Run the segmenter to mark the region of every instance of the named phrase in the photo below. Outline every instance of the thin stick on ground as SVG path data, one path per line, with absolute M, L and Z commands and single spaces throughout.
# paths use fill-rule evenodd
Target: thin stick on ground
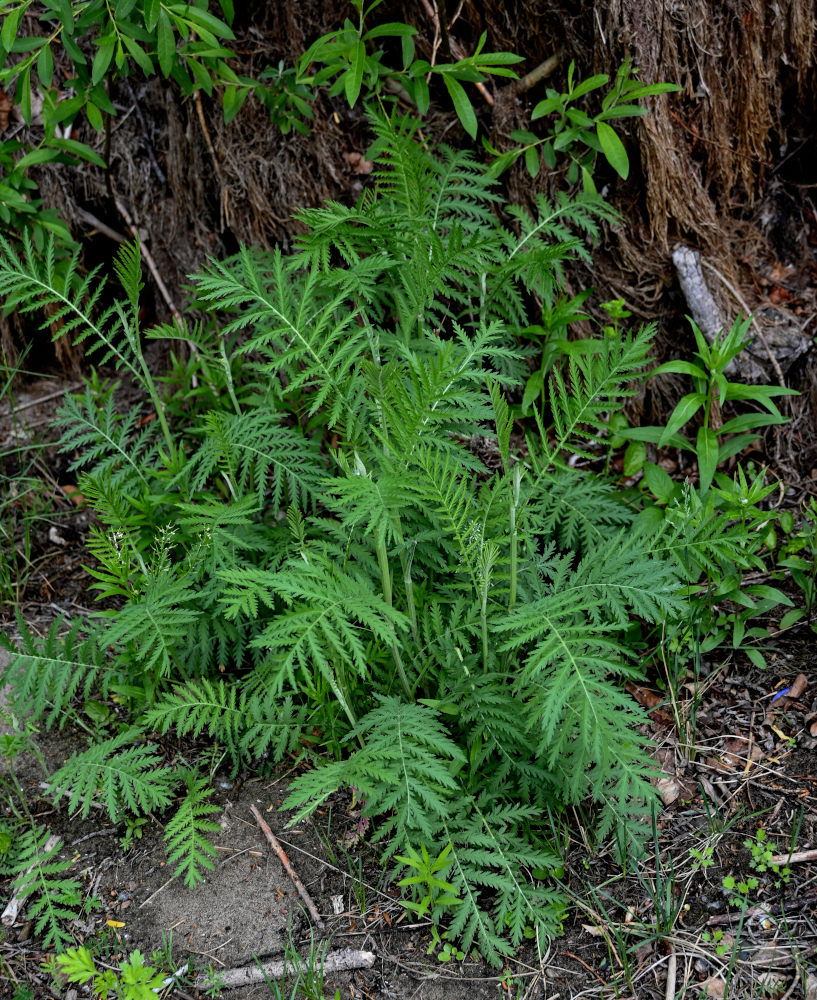
M 677 954 L 671 943 L 669 946 L 670 950 L 667 967 L 667 976 L 665 988 L 665 1000 L 675 1000 L 676 994 L 677 962 Z
M 316 926 L 323 930 L 325 926 L 315 905 L 302 882 L 292 866 L 285 851 L 254 804 L 250 808 L 259 826 L 278 857 L 296 888 Z
M 219 981 L 224 989 L 232 989 L 265 981 L 265 977 L 271 979 L 279 979 L 288 973 L 297 973 L 297 966 L 290 961 L 275 960 L 253 966 L 246 966 L 218 972 Z M 375 962 L 375 953 L 344 948 L 326 954 L 321 963 L 321 969 L 324 974 L 328 974 L 362 968 L 370 968 Z M 196 987 L 201 988 L 207 985 L 207 976 L 200 976 L 196 981 Z

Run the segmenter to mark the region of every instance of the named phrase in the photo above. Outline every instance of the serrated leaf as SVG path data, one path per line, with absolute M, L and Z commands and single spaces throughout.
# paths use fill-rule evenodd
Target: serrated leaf
M 629 171 L 629 162 L 626 150 L 615 130 L 605 122 L 599 121 L 596 125 L 596 131 L 603 153 L 610 164 L 623 179 L 627 178 Z

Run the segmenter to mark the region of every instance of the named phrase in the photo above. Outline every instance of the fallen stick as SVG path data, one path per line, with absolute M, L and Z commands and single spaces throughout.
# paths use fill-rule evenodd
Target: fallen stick
M 324 929 L 324 924 L 315 905 L 297 874 L 292 867 L 287 855 L 283 848 L 254 804 L 250 808 L 259 826 L 281 862 L 305 904 L 313 921 L 319 929 Z
M 782 854 L 776 855 L 770 858 L 768 864 L 785 865 L 792 863 L 799 863 L 817 860 L 817 849 L 811 849 L 789 854 Z
M 223 989 L 233 989 L 262 982 L 266 979 L 280 979 L 288 972 L 297 972 L 298 966 L 290 961 L 275 960 L 251 966 L 230 969 L 217 973 Z M 344 948 L 326 954 L 321 963 L 321 969 L 324 974 L 328 974 L 362 968 L 369 968 L 374 964 L 375 953 L 348 948 Z M 200 975 L 195 982 L 196 988 L 204 988 L 208 983 L 208 976 Z

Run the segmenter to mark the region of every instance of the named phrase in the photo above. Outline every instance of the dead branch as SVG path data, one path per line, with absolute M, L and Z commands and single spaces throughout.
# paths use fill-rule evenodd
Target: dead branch
M 253 803 L 250 808 L 259 826 L 278 857 L 296 888 L 316 926 L 321 930 L 325 926 L 315 905 L 302 882 L 292 866 L 285 851 Z
M 275 960 L 256 965 L 229 969 L 218 974 L 225 989 L 232 989 L 265 981 L 265 977 L 271 979 L 280 979 L 288 972 L 297 972 L 298 966 L 289 961 Z M 362 968 L 371 968 L 375 959 L 374 953 L 348 948 L 344 948 L 326 954 L 321 963 L 322 973 L 327 974 Z M 207 985 L 207 977 L 201 974 L 194 983 L 198 989 Z

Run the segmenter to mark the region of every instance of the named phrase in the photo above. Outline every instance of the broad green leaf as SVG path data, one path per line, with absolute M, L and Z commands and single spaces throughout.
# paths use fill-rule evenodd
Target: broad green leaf
M 249 88 L 231 85 L 224 88 L 222 102 L 224 118 L 225 123 L 229 123 L 237 114 L 245 101 L 249 93 Z
M 605 74 L 598 74 L 588 78 L 580 83 L 570 91 L 569 97 L 573 100 L 591 91 L 607 84 L 609 80 L 609 76 Z
M 415 57 L 415 43 L 412 35 L 404 35 L 401 39 L 401 52 L 403 68 L 408 69 Z
M 510 137 L 512 141 L 525 144 L 535 144 L 539 142 L 539 138 L 533 133 L 527 130 L 521 130 L 517 129 L 512 131 Z
M 20 4 L 17 8 L 13 9 L 6 17 L 0 30 L 0 44 L 6 52 L 10 52 L 15 41 L 18 29 L 21 19 L 27 8 L 27 4 Z
M 657 83 L 635 87 L 636 89 L 626 90 L 626 100 L 634 100 L 642 97 L 656 95 L 664 93 L 681 91 L 683 89 L 680 85 L 672 83 Z
M 475 112 L 464 88 L 458 80 L 447 73 L 443 75 L 443 79 L 453 103 L 455 111 L 466 132 L 470 135 L 472 139 L 476 137 L 478 126 Z
M 363 37 L 365 40 L 383 37 L 410 37 L 417 34 L 417 29 L 407 24 L 400 22 L 391 22 L 376 26 L 365 33 Z
M 32 119 L 31 100 L 31 66 L 28 66 L 20 76 L 16 90 L 19 94 L 20 111 L 24 121 L 29 125 Z
M 629 171 L 629 163 L 627 153 L 623 144 L 614 129 L 600 120 L 596 126 L 596 132 L 604 154 L 610 164 L 623 179 L 627 178 Z
M 644 482 L 649 490 L 660 502 L 665 503 L 669 502 L 676 490 L 677 485 L 665 470 L 651 462 L 644 462 Z
M 188 58 L 187 63 L 195 78 L 197 85 L 209 95 L 207 96 L 212 96 L 213 89 L 212 78 L 205 66 L 196 59 Z
M 146 0 L 144 10 L 145 27 L 151 32 L 155 30 L 159 17 L 161 9 L 161 0 Z
M 571 108 L 567 110 L 567 118 L 574 124 L 584 128 L 592 128 L 594 121 L 584 112 L 577 108 Z
M 682 397 L 672 414 L 658 442 L 659 446 L 664 447 L 671 437 L 685 425 L 699 409 L 706 404 L 707 398 L 705 394 L 694 392 Z
M 152 60 L 138 42 L 128 36 L 123 34 L 122 38 L 124 45 L 128 52 L 146 76 L 152 76 L 155 72 Z
M 366 60 L 366 53 L 365 44 L 362 39 L 356 43 L 351 59 L 351 65 L 344 77 L 344 86 L 346 97 L 351 108 L 355 106 L 360 93 Z
M 59 155 L 58 151 L 45 147 L 40 147 L 24 155 L 15 165 L 15 172 L 22 173 L 30 167 L 34 165 L 54 161 Z
M 537 103 L 534 108 L 531 114 L 531 120 L 535 120 L 562 108 L 564 105 L 563 100 L 559 97 L 555 97 L 546 99 Z
M 102 114 L 98 106 L 89 100 L 85 106 L 86 115 L 90 124 L 98 132 L 102 132 L 104 125 Z
M 707 379 L 707 373 L 699 366 L 687 361 L 681 360 L 677 360 L 665 363 L 652 370 L 651 375 L 667 373 L 686 374 L 696 378 Z
M 635 475 L 642 470 L 646 459 L 646 444 L 640 441 L 631 441 L 625 451 L 623 462 L 623 472 L 625 476 L 630 477 Z
M 650 442 L 663 447 L 673 447 L 688 450 L 694 450 L 690 442 L 677 432 L 666 437 L 666 428 L 658 426 L 645 426 L 620 430 L 616 431 L 620 436 L 630 440 L 638 440 Z
M 773 602 L 774 605 L 782 604 L 790 607 L 793 606 L 793 602 L 787 595 L 777 588 L 763 584 L 754 584 L 744 588 L 748 592 L 767 601 Z
M 116 41 L 115 36 L 107 36 L 100 39 L 98 44 L 98 48 L 92 64 L 92 82 L 95 86 L 103 79 L 111 63 L 114 52 Z
M 157 28 L 157 53 L 159 64 L 162 73 L 166 78 L 171 74 L 176 54 L 176 45 L 174 32 L 168 15 L 162 7 L 159 13 Z
M 795 608 L 786 613 L 780 621 L 780 630 L 786 630 L 795 624 L 805 616 L 805 612 L 803 609 Z
M 94 150 L 86 144 L 74 139 L 68 139 L 55 137 L 49 140 L 50 146 L 92 163 L 102 168 L 106 166 L 105 160 Z
M 718 462 L 718 443 L 717 436 L 711 428 L 702 427 L 698 429 L 696 448 L 699 470 L 699 489 L 702 494 L 708 489 L 714 477 Z
M 234 32 L 226 23 L 204 9 L 190 4 L 171 4 L 168 9 L 190 23 L 217 37 L 231 39 L 235 38 Z
M 525 152 L 525 162 L 526 168 L 531 177 L 535 178 L 538 174 L 540 169 L 540 162 L 538 150 L 535 146 L 529 146 Z
M 786 422 L 788 418 L 778 415 L 770 415 L 755 412 L 742 414 L 728 421 L 720 428 L 720 434 L 741 433 L 757 429 L 766 426 L 781 424 Z
M 744 647 L 743 651 L 754 665 L 760 669 L 764 670 L 768 667 L 765 658 L 758 648 L 752 647 Z
M 53 75 L 53 56 L 50 44 L 45 44 L 40 52 L 37 61 L 37 71 L 40 82 L 43 88 L 47 89 L 51 88 Z
M 638 105 L 620 105 L 604 110 L 596 117 L 596 121 L 604 121 L 630 117 L 639 117 L 648 113 L 648 109 Z
M 538 400 L 542 393 L 544 384 L 544 373 L 540 370 L 533 373 L 527 381 L 525 387 L 521 406 L 523 414 L 527 411 L 534 401 Z

